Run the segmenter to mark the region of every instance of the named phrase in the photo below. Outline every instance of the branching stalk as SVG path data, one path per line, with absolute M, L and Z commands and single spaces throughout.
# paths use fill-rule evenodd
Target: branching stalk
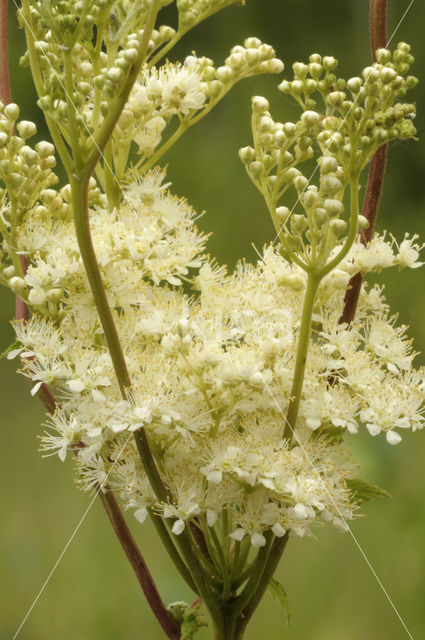
M 366 245 L 370 242 L 373 236 L 384 180 L 389 145 L 385 145 L 376 152 L 371 161 L 365 198 L 363 205 L 362 214 L 369 222 L 369 226 L 360 235 L 361 242 Z M 373 61 L 376 62 L 376 51 L 381 48 L 385 48 L 387 43 L 387 8 L 388 0 L 370 0 L 370 39 Z M 363 277 L 359 272 L 350 280 L 344 300 L 344 308 L 339 322 L 349 324 L 354 320 L 358 303 Z

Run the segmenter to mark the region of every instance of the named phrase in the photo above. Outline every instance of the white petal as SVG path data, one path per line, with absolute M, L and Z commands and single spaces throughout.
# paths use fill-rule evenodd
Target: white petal
M 34 396 L 35 396 L 41 387 L 43 383 L 42 381 L 38 381 L 31 390 L 31 395 Z
M 256 532 L 252 534 L 251 539 L 251 545 L 254 547 L 261 547 L 265 546 L 266 542 L 266 541 L 265 537 L 261 534 L 257 532 Z
M 264 478 L 260 480 L 260 482 L 264 487 L 274 491 L 276 490 L 276 488 L 272 480 L 270 479 L 264 479 Z
M 391 445 L 396 445 L 401 442 L 402 438 L 398 433 L 392 430 L 391 430 L 386 433 L 386 438 L 387 442 Z
M 127 424 L 113 424 L 115 425 L 111 425 L 111 430 L 115 433 L 119 433 L 125 430 L 128 426 Z
M 321 420 L 317 418 L 307 418 L 306 420 L 306 424 L 310 429 L 315 430 L 321 426 Z
M 278 523 L 276 523 L 272 528 L 272 532 L 273 532 L 275 536 L 279 538 L 284 536 L 286 534 L 286 530 Z
M 103 393 L 97 389 L 93 389 L 91 393 L 92 393 L 92 397 L 94 401 L 95 402 L 100 404 L 105 402 L 105 397 Z
M 174 524 L 172 528 L 172 533 L 174 533 L 176 535 L 180 535 L 183 531 L 185 527 L 185 523 L 182 519 L 178 519 Z
M 366 426 L 369 432 L 372 436 L 376 436 L 380 434 L 381 432 L 381 428 L 377 425 L 372 423 L 368 423 Z
M 207 523 L 209 527 L 213 527 L 217 520 L 218 516 L 217 512 L 212 510 L 207 510 L 206 517 L 207 515 Z
M 80 379 L 76 379 L 74 380 L 69 380 L 67 384 L 70 391 L 74 392 L 79 393 L 85 389 L 85 385 Z
M 58 452 L 58 456 L 61 461 L 64 462 L 66 458 L 67 451 L 67 447 L 65 444 Z
M 228 536 L 237 541 L 242 541 L 246 534 L 246 531 L 243 529 L 242 528 L 238 528 Z
M 143 523 L 145 520 L 147 516 L 148 512 L 145 506 L 135 511 L 134 516 L 140 523 Z
M 299 503 L 295 505 L 294 510 L 294 514 L 297 519 L 304 520 L 302 519 L 307 519 L 309 515 L 309 512 L 306 506 L 300 503 Z
M 213 483 L 216 484 L 220 484 L 222 480 L 222 472 L 219 470 L 213 470 L 208 473 L 207 478 L 208 481 Z
M 15 349 L 12 350 L 8 352 L 7 357 L 8 360 L 11 360 L 18 356 L 23 350 L 24 349 L 22 346 L 21 348 Z

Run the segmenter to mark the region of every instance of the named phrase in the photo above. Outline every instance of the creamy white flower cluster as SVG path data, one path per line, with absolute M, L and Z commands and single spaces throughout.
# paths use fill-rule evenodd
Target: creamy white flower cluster
M 215 68 L 213 60 L 193 54 L 187 57 L 182 65 L 168 63 L 160 67 L 145 68 L 133 87 L 127 107 L 121 115 L 114 138 L 116 145 L 122 145 L 123 140 L 134 140 L 138 146 L 138 153 L 145 158 L 149 158 L 161 142 L 164 130 L 173 118 L 178 119 L 180 128 L 185 129 L 203 116 L 207 112 L 241 79 L 260 73 L 280 73 L 284 67 L 283 63 L 275 57 L 275 49 L 252 37 L 245 40 L 244 46 L 235 46 L 222 66 Z
M 290 218 L 285 250 L 269 245 L 257 265 L 241 263 L 231 275 L 205 255 L 206 236 L 195 227 L 195 213 L 185 200 L 172 196 L 163 171 L 155 166 L 163 150 L 216 104 L 239 79 L 263 72 L 279 73 L 284 68 L 271 47 L 252 37 L 232 49 L 223 66 L 216 68 L 210 59 L 190 55 L 183 64 L 160 63 L 173 43 L 192 25 L 233 0 L 178 0 L 179 31 L 163 26 L 144 37 L 153 4 L 126 2 L 99 2 L 95 11 L 84 14 L 85 3 L 64 1 L 56 4 L 34 1 L 28 16 L 36 37 L 29 50 L 39 67 L 44 92 L 39 102 L 67 144 L 65 164 L 72 167 L 75 152 L 82 163 L 93 154 L 93 138 L 107 121 L 114 98 L 144 61 L 101 162 L 89 184 L 89 224 L 96 257 L 132 385 L 123 399 L 83 265 L 72 218 L 72 196 L 79 188 L 69 171 L 70 184 L 55 190 L 53 146 L 40 142 L 33 150 L 24 143 L 36 131 L 29 122 L 15 124 L 19 115 L 15 104 L 4 108 L 0 117 L 0 175 L 8 189 L 2 195 L 0 217 L 3 242 L 0 277 L 27 304 L 32 317 L 15 322 L 17 342 L 8 356 L 21 355 L 23 372 L 31 381 L 33 395 L 47 382 L 58 400 L 41 448 L 63 460 L 72 452 L 81 488 L 88 490 L 106 481 L 141 522 L 149 509 L 170 521 L 174 535 L 198 527 L 208 541 L 210 534 L 245 550 L 266 545 L 266 536 L 309 535 L 314 524 L 330 522 L 344 531 L 362 499 L 352 488 L 357 471 L 345 450 L 344 437 L 364 429 L 397 445 L 401 430 L 423 428 L 424 370 L 414 370 L 411 343 L 389 314 L 381 289 L 362 287 L 357 316 L 350 326 L 338 324 L 349 278 L 394 265 L 420 267 L 418 238 L 406 236 L 399 247 L 393 239 L 376 236 L 367 247 L 356 241 L 343 254 L 341 236 L 345 229 L 343 195 L 352 172 L 357 174 L 377 147 L 388 139 L 413 135 L 413 106 L 394 103 L 414 81 L 405 77 L 411 61 L 405 44 L 359 81 L 346 84 L 361 107 L 346 98 L 345 85 L 333 75 L 334 59 L 313 56 L 308 66 L 294 65 L 296 79 L 280 88 L 295 95 L 305 110 L 298 123 L 275 123 L 264 98 L 254 98 L 254 146 L 240 152 L 250 175 L 265 196 L 277 230 Z M 339 265 L 322 276 L 316 297 L 311 299 L 314 314 L 299 408 L 286 438 L 288 412 L 293 402 L 293 385 L 311 268 L 327 266 L 335 255 Z M 147 478 L 134 436 L 142 427 L 170 499 L 158 500 Z M 321 150 L 319 187 L 311 187 L 296 165 L 312 157 L 316 140 Z M 278 201 L 290 185 L 296 188 L 306 215 L 293 215 Z M 345 130 L 337 131 L 342 121 L 356 128 L 358 147 L 349 147 Z M 313 110 L 312 91 L 318 91 L 325 100 L 325 114 Z M 129 170 L 133 141 L 139 158 Z M 354 207 L 351 235 L 355 239 L 358 218 Z M 176 127 L 164 143 L 164 131 L 175 121 Z M 124 187 L 112 184 L 112 171 Z
M 337 324 L 347 283 L 352 274 L 396 265 L 418 267 L 416 240 L 407 237 L 399 247 L 379 236 L 367 247 L 356 243 L 347 257 L 321 284 L 314 310 L 314 327 L 299 415 L 292 443 L 282 440 L 294 366 L 306 273 L 289 263 L 272 247 L 266 248 L 262 260 L 255 266 L 241 264 L 232 275 L 204 259 L 194 283 L 199 292 L 195 298 L 184 294 L 182 287 L 159 286 L 160 278 L 146 277 L 146 244 L 160 270 L 162 266 L 141 226 L 136 230 L 137 221 L 124 206 L 112 219 L 94 208 L 92 214 L 95 247 L 103 270 L 133 385 L 131 400 L 122 401 L 102 334 L 93 330 L 94 318 L 69 226 L 29 223 L 21 228 L 28 252 L 32 236 L 28 229 L 37 226 L 48 248 L 33 254 L 30 277 L 46 268 L 46 260 L 56 263 L 62 245 L 63 291 L 56 315 L 47 313 L 48 302 L 38 308 L 28 324 L 16 323 L 17 336 L 26 359 L 23 372 L 34 381 L 33 393 L 45 381 L 60 395 L 60 408 L 48 424 L 53 428 L 44 438 L 43 448 L 65 459 L 68 450 L 74 451 L 81 486 L 88 489 L 106 479 L 117 489 L 125 505 L 142 521 L 148 507 L 174 520 L 173 531 L 180 534 L 188 521 L 207 527 L 218 526 L 224 512 L 229 520 L 228 536 L 260 547 L 265 543 L 264 532 L 271 529 L 276 536 L 309 534 L 313 524 L 330 521 L 343 530 L 357 508 L 349 486 L 356 469 L 348 460 L 341 436 L 366 428 L 373 436 L 383 432 L 390 445 L 401 441 L 399 430 L 423 427 L 424 372 L 413 370 L 411 345 L 404 328 L 395 326 L 379 288 L 362 289 L 358 317 L 351 327 Z M 158 217 L 173 229 L 182 227 L 180 207 L 161 186 L 162 175 L 155 173 L 129 187 L 132 203 L 151 203 L 142 220 L 153 219 L 148 232 L 157 232 Z M 149 487 L 131 434 L 143 425 L 161 464 L 162 473 L 174 499 L 171 505 L 158 503 Z M 190 221 L 191 234 L 173 236 L 174 245 L 164 244 L 162 258 L 192 262 L 200 241 Z
M 111 214 L 93 181 L 91 195 L 93 203 L 90 222 L 99 262 L 111 307 L 124 310 L 145 299 L 144 281 L 179 285 L 192 269 L 201 265 L 199 257 L 207 238 L 197 230 L 193 221 L 195 213 L 185 200 L 172 195 L 163 182 L 165 173 L 155 170 L 126 188 L 122 206 Z M 96 327 L 98 323 L 96 310 L 93 305 L 70 214 L 69 187 L 64 187 L 58 192 L 52 189 L 41 190 L 41 204 L 32 208 L 22 220 L 17 240 L 19 254 L 32 257 L 25 275 L 19 276 L 12 266 L 7 267 L 4 276 L 11 288 L 40 313 L 55 317 L 65 304 L 68 314 L 72 312 L 87 329 Z M 7 215 L 7 205 L 3 211 Z

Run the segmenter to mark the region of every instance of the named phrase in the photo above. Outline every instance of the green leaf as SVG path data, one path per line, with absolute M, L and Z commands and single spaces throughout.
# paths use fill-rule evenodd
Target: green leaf
M 15 351 L 13 350 L 21 349 L 23 346 L 21 342 L 20 341 L 16 341 L 8 347 L 4 352 L 0 354 L 0 360 L 6 358 L 10 352 Z
M 351 492 L 354 499 L 360 504 L 367 501 L 381 497 L 392 498 L 391 494 L 377 486 L 367 483 L 361 480 L 356 478 L 346 479 L 346 484 Z
M 289 626 L 290 618 L 290 613 L 289 600 L 286 592 L 282 584 L 278 581 L 272 578 L 269 583 L 268 587 L 271 593 L 276 600 L 280 603 L 284 610 L 285 616 L 285 626 L 286 630 Z
M 196 601 L 194 604 L 190 605 L 184 602 L 177 602 L 170 604 L 167 608 L 173 618 L 180 627 L 181 629 L 181 640 L 192 640 L 201 627 L 207 626 L 206 622 L 203 616 L 198 612 L 201 605 L 201 601 Z

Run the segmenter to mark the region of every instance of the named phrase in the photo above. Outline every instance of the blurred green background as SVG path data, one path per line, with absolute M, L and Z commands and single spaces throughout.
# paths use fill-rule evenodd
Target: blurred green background
M 0 398 L 2 433 L 0 452 L 0 594 L 0 640 L 10 640 L 91 500 L 74 488 L 71 463 L 62 464 L 56 459 L 43 459 L 37 450 L 43 412 L 37 400 L 31 399 L 26 381 L 14 374 L 14 362 L 0 362 Z M 270 98 L 274 117 L 283 121 L 295 118 L 292 102 L 276 91 L 277 78 L 261 77 L 243 82 L 209 117 L 189 132 L 166 158 L 175 193 L 186 196 L 199 211 L 207 210 L 199 226 L 214 233 L 209 245 L 211 253 L 232 267 L 242 255 L 255 260 L 253 241 L 258 248 L 273 237 L 272 227 L 262 202 L 237 158 L 237 148 L 250 143 L 250 95 L 261 94 Z M 291 599 L 292 619 L 287 632 L 279 605 L 267 594 L 246 637 L 271 639 L 352 640 L 402 639 L 408 636 L 350 534 L 342 535 L 328 528 L 317 532 L 317 539 L 291 540 L 278 573 Z M 19 635 L 22 640 L 111 640 L 158 639 L 164 637 L 149 611 L 101 507 L 95 502 Z M 353 532 L 415 639 L 425 637 L 425 515 L 424 492 L 425 480 L 424 433 L 407 434 L 399 447 L 389 447 L 384 440 L 360 436 L 353 440 L 355 458 L 361 462 L 365 478 L 386 488 L 396 499 L 368 504 L 365 517 L 354 523 Z M 182 43 L 177 54 L 182 57 L 194 50 L 221 63 L 231 46 L 253 34 L 274 45 L 289 70 L 294 60 L 305 60 L 312 51 L 337 56 L 344 75 L 356 75 L 369 63 L 368 0 L 248 0 L 246 8 L 229 8 L 202 25 Z M 421 141 L 395 143 L 391 147 L 385 193 L 378 226 L 401 236 L 405 230 L 425 235 L 425 143 Z M 386 283 L 388 298 L 404 323 L 410 324 L 417 350 L 425 352 L 425 278 L 423 270 L 388 273 L 378 281 Z M 142 527 L 131 518 L 134 530 L 167 602 L 191 597 L 168 563 L 148 524 Z M 15 28 L 14 2 L 10 2 L 10 44 L 14 100 L 21 105 L 23 118 L 36 120 L 43 136 L 42 118 L 37 110 L 29 72 L 17 66 L 24 47 L 22 33 Z M 415 74 L 423 81 L 425 74 L 425 5 L 421 1 L 414 2 L 392 42 L 411 41 L 416 57 Z M 0 352 L 11 342 L 12 333 L 8 324 L 14 313 L 14 299 L 2 290 L 0 310 Z M 393 32 L 409 4 L 408 0 L 389 0 L 389 33 Z M 418 105 L 417 128 L 422 139 L 425 120 L 425 82 L 411 95 Z M 206 630 L 198 639 L 211 637 Z

